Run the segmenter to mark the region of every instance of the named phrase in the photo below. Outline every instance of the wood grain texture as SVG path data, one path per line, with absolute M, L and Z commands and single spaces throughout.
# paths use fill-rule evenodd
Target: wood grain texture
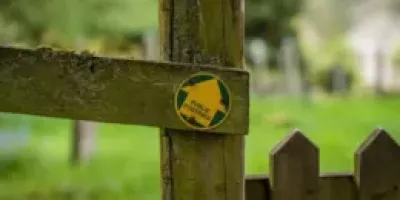
M 161 151 L 162 159 L 161 168 L 163 177 L 162 188 L 162 196 L 164 200 L 244 200 L 244 132 L 238 135 L 218 134 L 170 129 L 163 129 L 161 136 Z M 244 4 L 243 0 L 159 0 L 160 10 L 161 57 L 165 60 L 169 61 L 199 64 L 208 64 L 238 68 L 243 68 L 243 20 Z M 243 112 L 242 108 L 248 108 L 248 101 L 238 107 L 234 104 L 231 110 L 248 116 L 248 111 Z M 244 128 L 233 130 L 235 132 L 247 131 L 247 124 Z
M 318 181 L 316 181 L 318 149 L 303 135 L 299 132 L 290 135 L 276 147 L 271 151 L 271 179 L 265 175 L 254 175 L 246 177 L 246 200 L 271 200 L 288 199 L 292 200 L 301 199 L 338 200 L 396 200 L 400 199 L 399 193 L 400 183 L 400 147 L 386 131 L 382 129 L 377 129 L 364 141 L 355 153 L 355 174 L 346 173 L 337 173 L 323 174 L 319 176 Z
M 314 144 L 299 131 L 296 131 L 291 134 L 271 151 L 270 160 L 270 168 L 272 191 L 273 200 L 318 200 L 319 180 L 319 150 Z
M 319 199 L 322 200 L 356 200 L 358 199 L 358 195 L 357 188 L 354 177 L 352 174 L 337 173 L 339 174 L 324 174 L 320 176 L 320 180 Z
M 358 200 L 358 193 L 356 184 L 355 179 L 353 175 L 348 173 L 337 173 L 335 174 L 324 174 L 320 175 L 319 180 L 320 186 L 319 184 L 318 197 L 319 200 Z M 271 190 L 270 179 L 267 175 L 247 175 L 246 178 L 246 200 L 272 200 Z
M 68 118 L 82 120 L 154 126 L 186 130 L 191 129 L 180 120 L 174 109 L 174 95 L 179 84 L 193 74 L 199 72 L 210 72 L 220 77 L 229 86 L 232 97 L 232 103 L 234 107 L 225 121 L 212 131 L 216 133 L 242 134 L 247 132 L 248 126 L 248 73 L 242 70 L 222 68 L 217 68 L 210 65 L 198 65 L 163 63 L 106 58 L 83 54 L 76 54 L 71 52 L 53 51 L 49 49 L 29 50 L 0 47 L 0 111 L 44 116 Z
M 355 162 L 356 178 L 359 189 L 359 195 L 361 200 L 396 200 L 400 199 L 400 148 L 398 145 L 384 129 L 376 129 L 361 145 L 355 155 Z

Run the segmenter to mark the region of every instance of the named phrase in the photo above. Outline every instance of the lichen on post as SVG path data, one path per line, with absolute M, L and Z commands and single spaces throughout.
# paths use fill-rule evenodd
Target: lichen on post
M 201 72 L 212 73 L 223 79 L 230 89 L 232 105 L 236 105 L 223 124 L 212 130 L 222 134 L 228 133 L 243 133 L 247 131 L 248 111 L 247 105 L 248 97 L 248 73 L 243 70 L 213 67 L 209 65 L 191 65 L 183 63 L 165 63 L 125 59 L 109 58 L 71 52 L 59 51 L 48 49 L 40 49 L 36 50 L 5 47 L 0 47 L 0 112 L 6 112 L 53 117 L 59 117 L 79 120 L 152 126 L 187 130 L 188 128 L 177 116 L 173 101 L 176 87 L 189 76 Z M 234 130 L 242 130 L 239 132 L 234 132 Z
M 161 129 L 161 154 L 162 194 L 163 200 L 189 199 L 194 200 L 220 200 L 224 199 L 235 200 L 244 200 L 244 134 L 233 134 L 219 135 L 212 132 L 204 133 L 204 132 L 167 129 Z M 163 60 L 185 63 L 195 63 L 220 65 L 238 68 L 243 68 L 243 20 L 244 4 L 243 0 L 160 0 L 160 19 L 161 55 Z M 232 105 L 233 109 L 239 105 Z M 242 114 L 247 115 L 246 110 Z M 242 106 L 248 108 L 247 104 Z

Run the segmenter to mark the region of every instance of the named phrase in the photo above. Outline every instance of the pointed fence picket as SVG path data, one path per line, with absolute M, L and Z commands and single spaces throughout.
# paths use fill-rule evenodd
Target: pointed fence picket
M 392 137 L 384 129 L 377 129 L 362 143 L 355 153 L 355 170 L 354 174 L 347 173 L 333 174 L 319 174 L 319 148 L 309 140 L 305 135 L 298 131 L 291 134 L 273 149 L 270 154 L 270 176 L 262 175 L 251 175 L 246 177 L 246 200 L 400 200 L 400 147 Z

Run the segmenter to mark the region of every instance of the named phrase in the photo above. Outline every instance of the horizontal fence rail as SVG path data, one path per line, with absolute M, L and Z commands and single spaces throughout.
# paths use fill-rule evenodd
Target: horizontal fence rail
M 197 73 L 209 73 L 215 75 L 225 82 L 230 92 L 230 103 L 233 108 L 223 123 L 211 132 L 230 134 L 244 134 L 248 132 L 248 118 L 249 76 L 248 71 L 232 68 L 219 68 L 215 66 L 194 64 L 166 63 L 101 57 L 88 54 L 60 51 L 44 48 L 35 50 L 6 47 L 0 47 L 0 111 L 5 112 L 67 118 L 78 120 L 83 120 L 152 126 L 184 130 L 192 130 L 177 116 L 174 101 L 176 91 L 182 82 Z
M 301 132 L 297 131 L 291 134 L 272 150 L 270 157 L 270 176 L 262 175 L 251 175 L 246 177 L 246 200 L 357 200 L 400 200 L 400 147 L 392 137 L 384 129 L 377 129 L 362 143 L 355 153 L 355 170 L 354 174 L 319 174 L 319 149 L 305 136 Z

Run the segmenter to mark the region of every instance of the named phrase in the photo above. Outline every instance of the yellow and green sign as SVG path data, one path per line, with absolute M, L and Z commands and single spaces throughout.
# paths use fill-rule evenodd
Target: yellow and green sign
M 213 74 L 203 73 L 199 73 L 190 77 L 181 84 L 177 90 L 175 98 L 175 107 L 178 115 L 183 122 L 192 128 L 200 130 L 211 129 L 216 127 L 222 123 L 228 116 L 230 109 L 230 102 L 231 102 L 229 89 L 222 80 Z

